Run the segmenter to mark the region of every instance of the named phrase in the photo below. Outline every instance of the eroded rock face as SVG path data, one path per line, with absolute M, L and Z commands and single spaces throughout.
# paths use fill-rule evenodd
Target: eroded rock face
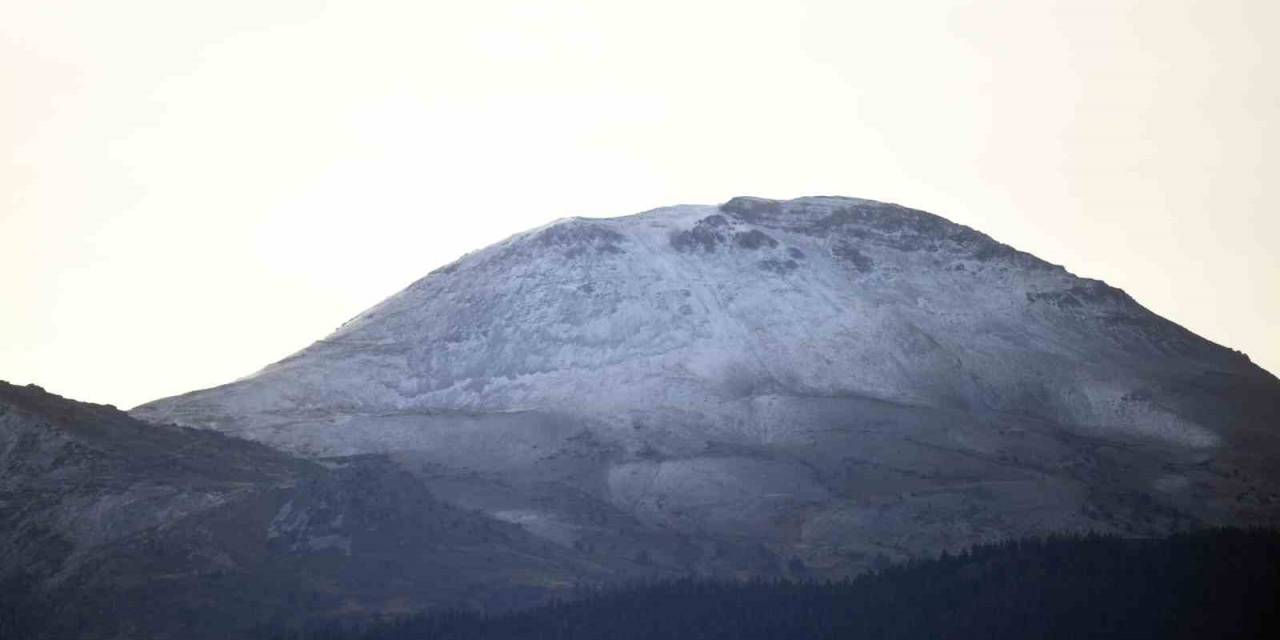
M 818 196 L 790 201 L 738 197 L 720 206 L 678 206 L 617 219 L 561 221 L 478 251 L 418 281 L 306 349 L 239 382 L 143 405 L 134 416 L 229 432 L 305 456 L 388 453 L 449 503 L 484 512 L 588 558 L 633 555 L 707 572 L 802 566 L 811 574 L 842 574 L 895 559 L 1011 536 L 1084 528 L 1140 534 L 1214 523 L 1277 521 L 1280 383 L 1246 359 L 1151 313 L 1118 289 L 1083 278 L 930 213 L 864 200 Z

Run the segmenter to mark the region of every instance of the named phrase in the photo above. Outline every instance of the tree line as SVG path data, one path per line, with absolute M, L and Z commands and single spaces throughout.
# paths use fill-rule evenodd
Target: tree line
M 1058 536 L 985 545 L 957 554 L 903 564 L 845 581 L 814 583 L 776 581 L 739 583 L 691 579 L 600 591 L 579 600 L 494 616 L 460 610 L 365 623 L 336 623 L 308 630 L 263 634 L 271 640 L 734 640 L 1002 638 L 1280 638 L 1280 532 L 1273 530 L 1214 529 L 1178 534 L 1162 539 L 1129 539 L 1102 535 Z

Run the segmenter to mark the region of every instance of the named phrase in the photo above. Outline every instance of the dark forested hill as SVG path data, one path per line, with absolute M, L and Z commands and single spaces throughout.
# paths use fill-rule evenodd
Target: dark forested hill
M 785 582 L 729 583 L 680 581 L 602 593 L 584 600 L 495 617 L 458 613 L 409 618 L 367 627 L 273 634 L 279 640 L 661 640 L 1029 638 L 1277 638 L 1280 595 L 1280 533 L 1275 531 L 1209 530 L 1152 540 L 1094 536 L 1026 540 L 979 547 L 964 553 L 900 566 L 849 581 L 820 584 Z
M 600 571 L 568 559 L 564 550 L 534 538 L 516 526 L 489 519 L 440 503 L 413 477 L 377 455 L 305 461 L 254 443 L 216 433 L 142 423 L 111 407 L 74 402 L 31 386 L 0 384 L 0 640 L 173 638 L 184 640 L 243 638 L 256 627 L 392 612 L 403 613 L 464 602 L 491 608 L 543 598 L 577 579 L 589 580 Z

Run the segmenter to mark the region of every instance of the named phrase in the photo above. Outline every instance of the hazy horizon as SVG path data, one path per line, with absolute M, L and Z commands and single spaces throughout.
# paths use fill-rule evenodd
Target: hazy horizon
M 1123 288 L 1147 308 L 1211 340 L 1244 352 L 1270 372 L 1280 372 L 1280 251 L 1280 195 L 1269 181 L 1280 173 L 1280 44 L 1266 32 L 1280 20 L 1280 5 L 1261 2 L 1028 2 L 1006 7 L 949 1 L 870 8 L 842 2 L 646 4 L 642 10 L 610 3 L 498 3 L 437 9 L 424 3 L 231 2 L 210 6 L 157 2 L 0 2 L 0 199 L 0 300 L 0 379 L 37 384 L 67 397 L 126 406 L 239 378 L 296 351 L 431 270 L 493 242 L 560 217 L 625 215 L 677 203 L 717 204 L 735 196 L 841 195 L 895 202 L 941 215 L 1079 274 Z

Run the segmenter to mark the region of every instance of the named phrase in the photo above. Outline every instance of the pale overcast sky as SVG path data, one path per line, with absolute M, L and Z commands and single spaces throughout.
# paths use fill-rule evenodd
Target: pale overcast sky
M 613 216 L 674 203 L 718 203 L 740 193 L 778 198 L 832 193 L 892 201 L 938 213 L 1084 275 L 1121 287 L 1154 311 L 1280 372 L 1280 185 L 1280 3 L 1263 1 L 773 2 L 388 2 L 0 0 L 0 379 L 37 383 L 63 395 L 124 406 L 241 377 L 311 342 L 438 265 L 516 232 L 566 215 Z

